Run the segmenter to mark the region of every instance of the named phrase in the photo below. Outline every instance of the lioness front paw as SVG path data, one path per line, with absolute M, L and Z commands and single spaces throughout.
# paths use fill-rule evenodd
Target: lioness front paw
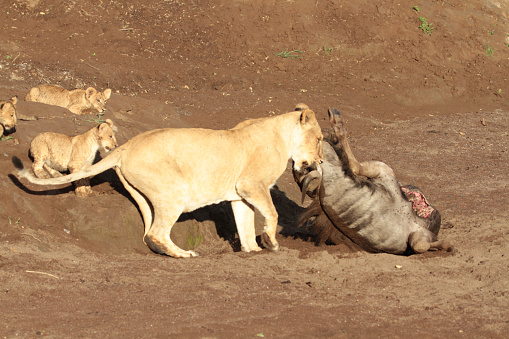
M 271 251 L 279 251 L 279 244 L 276 240 L 272 241 L 267 233 L 263 233 L 261 236 L 261 240 L 264 247 Z
M 178 258 L 183 258 L 196 257 L 200 255 L 196 252 L 191 250 L 187 251 L 183 251 L 178 253 L 170 254 L 172 256 Z

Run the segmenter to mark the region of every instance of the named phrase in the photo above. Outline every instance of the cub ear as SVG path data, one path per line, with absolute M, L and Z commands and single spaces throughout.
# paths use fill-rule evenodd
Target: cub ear
M 86 98 L 89 99 L 97 93 L 97 90 L 96 89 L 92 87 L 88 87 L 86 90 Z
M 317 121 L 314 113 L 312 110 L 306 109 L 301 114 L 300 118 L 300 122 L 302 126 L 307 125 L 314 125 Z
M 111 119 L 106 119 L 105 121 L 110 127 L 114 132 L 117 132 L 118 130 L 116 126 Z
M 105 100 L 107 100 L 111 97 L 111 93 L 112 93 L 111 89 L 106 89 L 105 91 L 104 89 L 103 95 L 104 93 Z
M 16 95 L 10 99 L 10 100 L 13 105 L 17 105 L 16 104 L 18 101 L 18 96 Z

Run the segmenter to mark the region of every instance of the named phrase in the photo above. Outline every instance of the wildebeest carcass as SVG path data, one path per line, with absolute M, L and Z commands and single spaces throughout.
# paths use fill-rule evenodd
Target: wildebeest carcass
M 347 238 L 366 251 L 399 254 L 415 252 L 420 253 L 433 249 L 452 251 L 454 247 L 444 240 L 437 241 L 437 236 L 440 228 L 441 218 L 438 210 L 428 203 L 421 191 L 416 186 L 400 186 L 392 169 L 386 164 L 380 161 L 358 162 L 350 149 L 340 113 L 335 109 L 328 114 L 333 131 L 323 133 L 327 140 L 323 147 L 325 160 L 319 167 L 310 167 L 293 174 L 301 189 L 303 201 L 307 193 L 314 200 L 301 216 L 301 225 L 306 225 L 317 236 L 317 242 Z

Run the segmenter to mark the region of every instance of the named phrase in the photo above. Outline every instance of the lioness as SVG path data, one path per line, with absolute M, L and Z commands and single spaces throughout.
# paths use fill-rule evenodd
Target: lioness
M 276 116 L 243 122 L 235 128 L 228 130 L 214 130 L 194 128 L 182 129 L 159 129 L 146 132 L 133 138 L 96 164 L 64 177 L 49 179 L 37 179 L 24 169 L 19 159 L 13 157 L 13 163 L 18 169 L 18 174 L 33 183 L 43 185 L 53 185 L 66 183 L 95 175 L 113 167 L 126 189 L 137 203 L 144 219 L 145 229 L 144 239 L 152 250 L 175 257 L 185 257 L 198 256 L 196 252 L 183 250 L 170 241 L 171 228 L 183 212 L 189 212 L 201 207 L 223 201 L 231 201 L 242 250 L 247 252 L 261 250 L 256 241 L 254 222 L 254 208 L 258 209 L 265 219 L 264 233 L 261 238 L 266 248 L 276 251 L 280 248 L 276 239 L 277 213 L 270 195 L 270 188 L 285 170 L 289 159 L 293 160 L 295 170 L 323 160 L 322 144 L 323 136 L 313 111 L 309 110 L 296 111 Z
M 16 106 L 19 97 L 15 96 L 8 100 L 0 100 L 0 124 L 2 128 L 0 132 L 0 137 L 2 137 L 5 132 L 10 133 L 15 131 L 15 127 L 18 119 L 23 120 L 37 120 L 37 118 L 33 116 L 29 116 L 21 115 L 17 113 Z
M 106 119 L 106 122 L 99 124 L 83 134 L 79 135 L 73 137 L 58 133 L 48 132 L 38 134 L 32 141 L 30 147 L 30 152 L 34 160 L 32 167 L 34 174 L 39 178 L 62 177 L 60 172 L 68 170 L 72 173 L 76 172 L 83 168 L 91 165 L 99 149 L 103 149 L 108 152 L 118 146 L 115 135 L 116 128 L 110 119 Z M 78 196 L 83 197 L 92 194 L 88 177 L 75 182 L 76 187 L 75 192 Z
M 86 90 L 82 89 L 67 90 L 57 85 L 42 84 L 31 89 L 24 99 L 27 101 L 32 101 L 63 107 L 75 114 L 88 114 L 95 111 L 102 112 L 106 110 L 106 101 L 111 97 L 111 89 L 107 89 L 102 92 L 98 92 L 94 87 L 88 87 Z

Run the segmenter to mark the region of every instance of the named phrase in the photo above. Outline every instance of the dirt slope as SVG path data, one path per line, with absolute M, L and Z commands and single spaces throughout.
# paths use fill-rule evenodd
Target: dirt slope
M 0 99 L 19 95 L 18 111 L 39 116 L 38 122 L 20 121 L 15 132 L 0 142 L 0 254 L 0 337 L 184 337 L 189 338 L 308 337 L 504 337 L 509 329 L 507 303 L 509 290 L 508 233 L 509 114 L 508 88 L 509 48 L 509 1 L 334 1 L 208 1 L 18 0 L 4 4 L 0 30 Z M 182 216 L 171 235 L 182 248 L 195 248 L 202 256 L 191 260 L 178 260 L 154 254 L 142 243 L 143 224 L 136 206 L 111 170 L 93 179 L 94 197 L 79 199 L 69 185 L 48 190 L 23 184 L 11 175 L 13 154 L 30 165 L 27 150 L 34 135 L 47 130 L 73 135 L 84 132 L 96 124 L 98 116 L 75 116 L 64 109 L 22 101 L 29 88 L 40 83 L 57 83 L 68 88 L 91 86 L 114 89 L 105 116 L 118 124 L 120 144 L 145 130 L 164 127 L 230 128 L 242 120 L 281 113 L 303 101 L 315 110 L 323 127 L 327 127 L 326 108 L 337 107 L 346 117 L 353 150 L 359 159 L 381 159 L 393 167 L 402 183 L 417 184 L 442 213 L 445 227 L 439 235 L 456 244 L 456 253 L 429 253 L 412 257 L 349 252 L 340 246 L 315 247 L 295 224 L 301 209 L 298 190 L 287 170 L 272 193 L 279 215 L 281 252 L 240 253 L 229 204 L 216 205 Z M 422 26 L 421 17 L 431 26 Z

